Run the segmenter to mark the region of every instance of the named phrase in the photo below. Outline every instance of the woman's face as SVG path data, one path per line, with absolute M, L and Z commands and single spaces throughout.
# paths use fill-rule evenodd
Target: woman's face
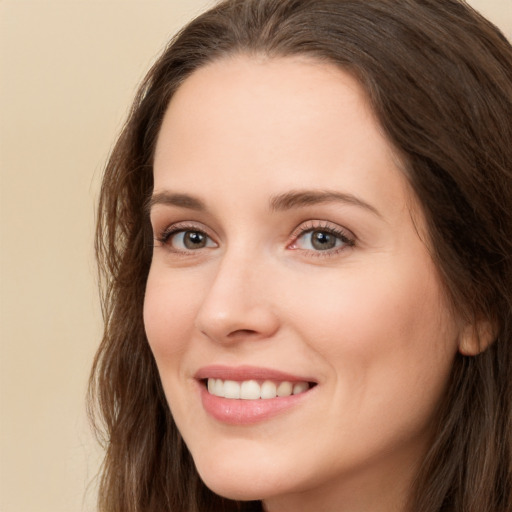
M 238 56 L 204 66 L 188 78 L 173 97 L 164 119 L 156 148 L 151 218 L 156 243 L 145 298 L 144 319 L 147 334 L 174 419 L 206 484 L 215 492 L 234 499 L 264 499 L 269 510 L 323 510 L 322 502 L 329 504 L 325 510 L 399 510 L 416 467 L 429 442 L 435 408 L 442 396 L 459 341 L 459 332 L 422 235 L 424 227 L 421 211 L 399 167 L 399 160 L 377 124 L 362 89 L 350 75 L 329 64 L 303 59 L 272 59 Z

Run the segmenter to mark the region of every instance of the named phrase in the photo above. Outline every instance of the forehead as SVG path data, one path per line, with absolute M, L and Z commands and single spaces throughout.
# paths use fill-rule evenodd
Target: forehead
M 330 188 L 366 196 L 370 201 L 393 203 L 398 208 L 404 207 L 409 191 L 397 153 L 384 135 L 374 115 L 363 89 L 352 75 L 332 64 L 308 58 L 267 58 L 238 55 L 211 63 L 193 73 L 176 92 L 166 112 L 157 143 L 154 168 L 156 189 L 191 189 L 216 194 L 230 184 L 230 193 L 242 194 L 247 187 L 253 196 L 263 191 L 261 185 L 272 188 L 274 193 L 283 193 L 292 188 Z
M 312 130 L 323 124 L 325 133 L 330 130 L 334 139 L 341 126 L 334 130 L 326 115 L 330 111 L 334 113 L 343 111 L 344 117 L 338 120 L 345 125 L 365 119 L 372 128 L 377 128 L 369 103 L 361 86 L 351 75 L 332 64 L 306 57 L 273 58 L 236 55 L 215 61 L 195 71 L 178 89 L 172 98 L 166 113 L 160 135 L 178 137 L 211 134 L 213 128 L 218 139 L 227 133 L 233 143 L 232 134 L 238 131 L 241 139 L 250 136 L 259 143 L 269 143 L 266 133 L 279 131 L 282 138 L 288 133 L 290 137 L 295 136 L 298 129 L 302 129 L 305 137 L 313 135 Z M 166 148 L 161 136 L 157 142 L 156 159 Z M 202 142 L 209 142 L 210 136 Z

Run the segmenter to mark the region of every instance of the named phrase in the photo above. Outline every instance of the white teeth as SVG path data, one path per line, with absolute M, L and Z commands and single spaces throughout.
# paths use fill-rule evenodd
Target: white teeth
M 240 391 L 241 387 L 239 382 L 233 381 L 228 380 L 224 382 L 224 398 L 239 399 L 240 397 Z
M 302 393 L 308 390 L 310 386 L 307 382 L 299 382 L 293 383 L 286 381 L 277 383 L 267 380 L 260 384 L 255 380 L 251 380 L 240 382 L 229 380 L 224 381 L 221 379 L 208 378 L 207 381 L 207 388 L 209 393 L 223 398 L 252 400 L 259 399 L 270 399 L 278 397 L 285 397 Z
M 261 398 L 263 399 L 267 399 L 276 398 L 277 394 L 277 390 L 276 385 L 274 382 L 270 381 L 264 381 L 261 387 Z
M 291 383 L 286 381 L 284 381 L 279 384 L 277 388 L 277 396 L 280 397 L 284 397 L 289 396 L 292 394 L 293 388 Z
M 211 380 L 215 382 L 213 394 L 220 397 L 224 397 L 224 382 L 220 379 L 208 379 L 208 383 Z
M 305 382 L 298 382 L 300 383 L 296 383 L 293 387 L 293 393 L 294 395 L 299 394 L 308 390 L 309 389 L 309 385 Z
M 255 380 L 243 381 L 241 385 L 240 398 L 243 399 L 259 399 L 261 392 L 259 384 Z

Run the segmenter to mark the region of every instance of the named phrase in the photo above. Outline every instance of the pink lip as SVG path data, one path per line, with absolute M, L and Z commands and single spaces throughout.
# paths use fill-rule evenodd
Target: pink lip
M 271 399 L 246 400 L 240 399 L 227 399 L 210 394 L 202 381 L 208 378 L 216 378 L 239 381 L 250 380 L 265 380 L 299 382 L 314 382 L 313 379 L 296 376 L 275 370 L 248 366 L 233 367 L 221 366 L 209 366 L 200 369 L 195 376 L 197 380 L 203 407 L 208 414 L 220 422 L 231 425 L 249 425 L 267 420 L 300 404 L 311 395 L 315 388 L 301 394 Z
M 225 380 L 243 381 L 246 380 L 269 380 L 278 381 L 301 382 L 317 382 L 313 378 L 294 375 L 276 370 L 266 368 L 250 366 L 243 366 L 231 367 L 220 365 L 211 365 L 200 369 L 194 376 L 196 379 L 201 380 L 209 378 L 215 378 Z

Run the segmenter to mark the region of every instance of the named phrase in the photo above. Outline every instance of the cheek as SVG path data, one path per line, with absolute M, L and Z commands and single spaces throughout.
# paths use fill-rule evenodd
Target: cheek
M 455 335 L 454 322 L 449 313 L 449 307 L 436 277 L 434 269 L 426 262 L 424 270 L 417 271 L 420 267 L 417 263 L 409 269 L 405 263 L 399 268 L 383 260 L 376 268 L 352 269 L 340 276 L 339 283 L 331 279 L 328 286 L 324 286 L 321 296 L 309 294 L 310 302 L 307 308 L 302 306 L 302 314 L 308 313 L 310 323 L 319 329 L 323 326 L 338 333 L 338 336 L 350 344 L 354 350 L 374 348 L 387 353 L 389 349 L 402 345 L 419 349 L 424 345 L 426 349 L 436 341 L 442 345 Z M 326 342 L 332 347 L 332 332 L 326 336 Z
M 318 355 L 330 365 L 329 377 L 326 381 L 332 397 L 329 414 L 321 428 L 326 438 L 336 436 L 338 431 L 343 431 L 360 440 L 345 448 L 345 454 L 353 453 L 356 458 L 367 452 L 381 453 L 381 449 L 394 449 L 409 441 L 415 445 L 427 436 L 447 382 L 456 350 L 456 332 L 452 321 L 443 306 L 444 300 L 435 282 L 429 279 L 421 280 L 417 274 L 410 274 L 410 279 L 387 278 L 387 272 L 381 273 L 343 279 L 344 286 L 329 292 L 323 301 L 309 300 L 309 315 L 302 320 L 303 332 Z
M 194 320 L 196 313 L 196 305 L 199 300 L 196 288 L 189 286 L 180 286 L 179 280 L 166 278 L 164 273 L 155 271 L 152 267 L 149 275 L 146 290 L 144 304 L 144 322 L 146 334 L 157 363 L 159 367 L 166 362 L 178 361 L 175 356 L 181 353 L 187 348 L 194 324 Z
M 328 361 L 339 382 L 343 382 L 340 392 L 358 394 L 362 398 L 371 394 L 376 399 L 386 401 L 400 396 L 407 401 L 413 401 L 415 392 L 423 392 L 422 388 L 431 390 L 431 401 L 441 394 L 457 350 L 457 330 L 433 270 L 426 264 L 424 273 L 418 271 L 418 265 L 410 269 L 403 264 L 399 274 L 395 268 L 383 264 L 376 271 L 358 273 L 354 268 L 340 279 L 338 285 L 331 280 L 320 296 L 309 295 L 308 303 L 295 306 L 302 312 L 301 324 L 304 337 L 324 360 Z

